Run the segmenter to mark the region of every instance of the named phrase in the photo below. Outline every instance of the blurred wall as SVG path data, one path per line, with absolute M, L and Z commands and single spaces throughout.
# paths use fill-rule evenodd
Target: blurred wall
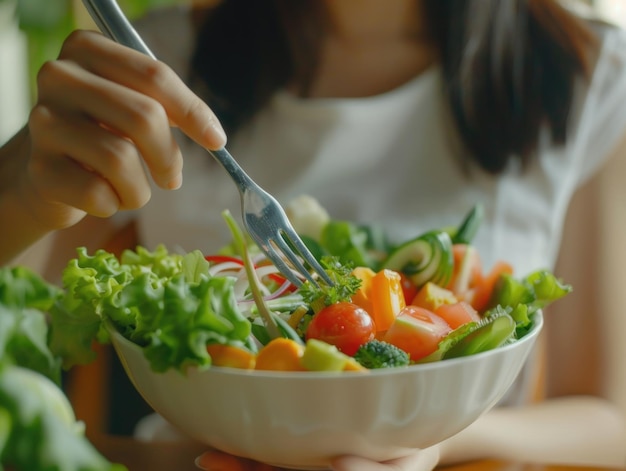
M 608 20 L 617 24 L 623 27 L 626 27 L 626 0 L 594 0 L 593 6 L 599 14 Z
M 15 2 L 3 0 L 0 4 L 0 144 L 8 140 L 26 121 L 29 102 L 29 85 L 26 58 L 26 41 L 24 36 L 19 30 L 15 21 Z

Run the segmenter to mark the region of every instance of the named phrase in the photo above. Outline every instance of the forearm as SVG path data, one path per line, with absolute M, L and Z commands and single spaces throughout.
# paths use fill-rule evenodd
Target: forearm
M 485 458 L 506 459 L 518 461 L 620 467 L 626 466 L 626 425 L 619 411 L 608 403 L 599 399 L 590 397 L 572 397 L 550 400 L 526 407 L 514 408 L 499 408 L 492 410 L 466 429 L 442 444 L 441 453 L 442 464 Z
M 37 221 L 33 216 L 27 203 L 29 195 L 24 194 L 20 184 L 26 159 L 28 142 L 26 129 L 24 129 L 0 149 L 0 221 L 3 228 L 0 240 L 0 266 L 10 262 L 26 249 L 51 231 Z

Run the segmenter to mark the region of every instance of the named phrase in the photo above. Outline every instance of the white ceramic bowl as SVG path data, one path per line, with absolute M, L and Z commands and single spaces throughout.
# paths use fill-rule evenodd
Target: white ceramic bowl
M 374 370 L 364 373 L 269 372 L 214 367 L 203 371 L 190 369 L 186 376 L 175 370 L 160 374 L 152 372 L 140 348 L 114 332 L 113 344 L 132 382 L 148 403 L 169 422 L 191 437 L 225 452 L 288 468 L 307 469 L 327 469 L 330 457 L 346 454 L 354 454 L 377 460 L 386 460 L 406 455 L 411 449 L 428 447 L 452 436 L 469 425 L 498 402 L 510 387 L 521 369 L 542 327 L 543 317 L 538 313 L 533 331 L 515 343 L 477 355 L 397 369 Z

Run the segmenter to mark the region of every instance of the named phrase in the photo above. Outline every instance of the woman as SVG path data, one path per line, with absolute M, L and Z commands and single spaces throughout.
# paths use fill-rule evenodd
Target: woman
M 230 135 L 229 148 L 255 180 L 285 203 L 300 194 L 315 195 L 334 217 L 383 224 L 396 240 L 459 220 L 473 202 L 482 202 L 487 219 L 475 241 L 487 266 L 506 257 L 520 274 L 555 264 L 568 203 L 579 187 L 613 157 L 626 127 L 626 113 L 620 105 L 626 94 L 626 39 L 621 32 L 581 21 L 553 1 L 327 0 L 225 0 L 215 8 L 189 15 L 183 8 L 138 24 L 149 46 L 208 102 Z M 91 33 L 79 32 L 67 39 L 58 61 L 44 65 L 39 76 L 39 97 L 26 128 L 1 150 L 2 196 L 0 210 L 15 224 L 2 245 L 3 262 L 12 259 L 50 231 L 58 229 L 39 258 L 42 272 L 57 274 L 79 244 L 97 249 L 131 219 L 141 243 L 212 251 L 229 239 L 219 210 L 239 207 L 238 195 L 231 181 L 191 140 L 211 149 L 222 147 L 226 138 L 215 116 L 167 67 Z M 504 407 L 497 408 L 445 443 L 391 464 L 378 464 L 352 457 L 337 460 L 337 470 L 430 469 L 440 458 L 443 463 L 488 456 L 620 466 L 624 464 L 624 416 L 608 401 L 587 396 L 528 404 L 532 389 L 522 377 Z M 224 455 L 208 453 L 198 463 L 207 469 L 220 469 Z M 175 141 L 168 129 L 173 124 L 192 139 Z M 563 437 L 546 451 L 544 435 Z M 23 255 L 33 257 L 36 246 Z

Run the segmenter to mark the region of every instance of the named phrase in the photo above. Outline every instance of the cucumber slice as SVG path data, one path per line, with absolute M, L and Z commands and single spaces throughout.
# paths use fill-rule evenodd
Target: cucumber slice
M 406 274 L 416 286 L 420 287 L 430 281 L 444 287 L 450 279 L 453 268 L 452 242 L 448 233 L 443 231 L 431 231 L 401 245 L 392 252 L 383 264 L 383 267 Z
M 452 239 L 452 243 L 465 244 L 470 244 L 474 237 L 483 219 L 484 210 L 481 204 L 476 204 L 465 218 L 458 228 Z
M 508 313 L 503 313 L 490 318 L 486 318 L 481 321 L 478 326 L 467 335 L 462 338 L 448 350 L 443 354 L 443 359 L 453 358 L 471 355 L 493 349 L 502 345 L 514 337 L 516 326 L 515 320 Z
M 306 344 L 304 352 L 301 361 L 302 365 L 308 370 L 313 371 L 342 371 L 351 358 L 341 352 L 333 345 L 314 339 L 309 339 Z

